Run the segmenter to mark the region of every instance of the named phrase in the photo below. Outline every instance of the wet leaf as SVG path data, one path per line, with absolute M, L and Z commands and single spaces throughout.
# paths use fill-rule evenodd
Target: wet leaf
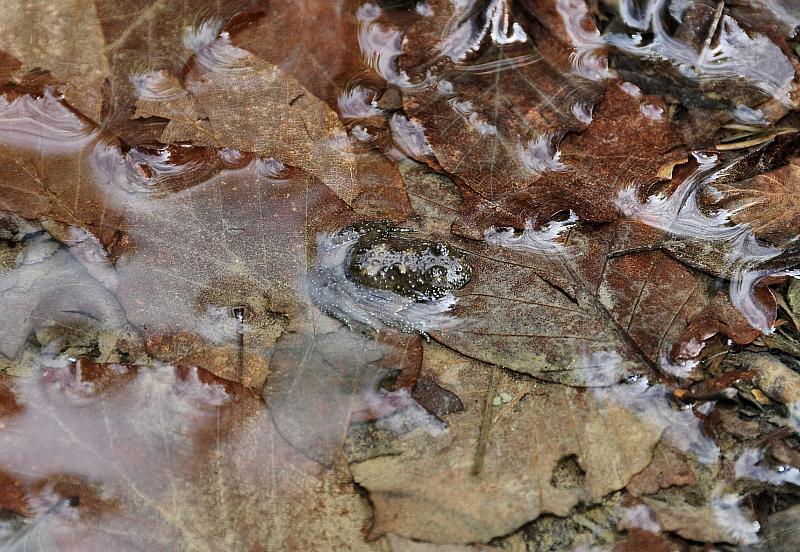
M 109 59 L 104 55 L 104 38 L 95 3 L 78 1 L 53 6 L 45 2 L 31 2 L 13 0 L 4 6 L 7 10 L 8 17 L 4 17 L 0 23 L 0 49 L 18 60 L 18 66 L 14 69 L 23 73 L 35 69 L 44 69 L 51 72 L 58 80 L 71 83 L 65 92 L 70 103 L 92 120 L 99 121 L 103 107 L 103 83 L 111 74 Z
M 374 337 L 358 333 L 324 316 L 307 315 L 306 320 L 299 316 L 296 322 L 278 341 L 270 358 L 270 374 L 262 392 L 278 431 L 303 454 L 325 465 L 331 465 L 339 455 L 350 423 L 360 416 L 381 418 L 393 414 L 395 410 L 416 409 L 421 415 L 425 412 L 409 395 L 409 388 L 398 394 L 378 388 L 382 381 L 394 376 L 400 379 L 407 373 L 415 380 L 422 354 L 418 337 L 404 336 L 398 339 L 391 335 Z
M 758 525 L 753 523 L 740 509 L 738 496 L 719 493 L 698 504 L 688 502 L 686 497 L 675 495 L 663 499 L 643 497 L 642 501 L 653 511 L 657 521 L 664 530 L 670 531 L 688 539 L 703 542 L 722 542 L 734 544 L 752 544 L 757 541 Z
M 659 444 L 654 451 L 653 460 L 644 470 L 631 479 L 627 487 L 628 492 L 633 496 L 638 496 L 656 493 L 660 490 L 674 486 L 692 485 L 698 482 L 686 458 L 681 452 L 663 444 Z
M 190 4 L 172 0 L 161 0 L 153 2 L 122 2 L 100 0 L 96 2 L 76 1 L 57 6 L 44 2 L 18 2 L 7 6 L 10 16 L 3 19 L 0 48 L 22 61 L 22 71 L 41 69 L 49 71 L 65 85 L 64 92 L 69 103 L 95 122 L 104 121 L 112 132 L 136 144 L 152 140 L 152 133 L 128 122 L 134 110 L 135 92 L 134 77 L 163 69 L 180 72 L 193 52 L 186 42 L 191 29 L 202 25 L 218 27 L 236 13 L 256 4 L 249 0 L 238 0 L 221 4 L 204 0 Z
M 373 536 L 389 532 L 433 542 L 484 542 L 511 531 L 546 511 L 563 517 L 580 501 L 595 502 L 611 491 L 622 487 L 651 461 L 652 449 L 661 437 L 663 428 L 651 413 L 629 411 L 627 405 L 612 398 L 615 394 L 599 395 L 498 372 L 495 389 L 510 394 L 512 400 L 499 407 L 489 406 L 490 414 L 485 419 L 481 408 L 491 375 L 498 368 L 462 357 L 438 345 L 426 346 L 422 373 L 438 380 L 467 400 L 464 412 L 444 416 L 449 426 L 445 434 L 434 434 L 419 430 L 382 441 L 365 439 L 356 443 L 379 454 L 369 459 L 358 458 L 350 465 L 357 482 L 367 489 L 375 510 Z M 478 442 L 483 437 L 487 440 L 481 471 L 474 473 Z M 570 466 L 575 478 L 557 476 L 559 466 Z M 556 412 L 570 412 L 555 431 L 553 425 Z M 490 423 L 490 430 L 482 437 L 481 423 Z
M 172 109 L 157 111 L 150 106 L 155 100 L 146 95 L 138 113 L 147 112 L 171 119 L 160 139 L 164 143 L 189 141 L 264 155 L 300 168 L 324 182 L 344 201 L 366 216 L 403 220 L 408 214 L 407 199 L 397 170 L 381 154 L 352 142 L 334 111 L 277 66 L 262 60 L 247 51 L 232 45 L 227 35 L 210 36 L 205 44 L 198 45 L 197 52 L 191 61 L 192 67 L 185 77 L 186 91 L 178 87 Z M 169 76 L 155 75 L 158 88 L 174 89 Z M 187 91 L 197 104 L 188 103 Z
M 646 531 L 632 531 L 630 536 L 614 545 L 613 552 L 636 552 L 642 550 L 646 550 L 654 552 L 674 552 L 684 550 L 684 547 L 675 542 L 671 542 L 669 538 L 663 535 L 653 533 Z
M 19 359 L 26 343 L 36 331 L 43 342 L 42 334 L 50 328 L 60 332 L 61 336 L 50 343 L 51 347 L 66 347 L 66 329 L 71 328 L 74 333 L 83 336 L 93 333 L 93 329 L 101 322 L 109 330 L 126 329 L 128 323 L 113 295 L 95 280 L 67 250 L 44 233 L 25 241 L 17 254 L 15 270 L 0 274 L 0 306 L 2 310 L 4 323 L 0 326 L 0 367 L 9 368 L 6 362 Z
M 268 372 L 268 358 L 275 341 L 286 328 L 290 317 L 306 309 L 305 278 L 316 234 L 349 223 L 350 211 L 325 185 L 302 171 L 270 160 L 255 159 L 240 168 L 219 173 L 183 191 L 163 197 L 140 195 L 130 202 L 126 215 L 126 241 L 115 252 L 118 258 L 111 275 L 116 293 L 130 321 L 144 334 L 149 353 L 159 359 L 203 366 L 222 376 L 260 388 Z M 107 150 L 109 179 L 127 182 L 123 161 L 117 150 Z
M 407 114 L 420 124 L 439 165 L 446 171 L 462 180 L 480 198 L 493 202 L 535 180 L 539 173 L 561 168 L 552 143 L 567 131 L 585 128 L 601 87 L 573 69 L 570 59 L 575 43 L 586 35 L 593 36 L 596 31 L 584 8 L 583 13 L 549 2 L 537 2 L 526 7 L 510 2 L 455 4 L 443 1 L 428 3 L 428 11 L 400 28 L 404 32 L 402 51 L 395 51 L 378 41 L 380 24 L 366 7 L 362 7 L 362 51 L 379 59 L 375 63 L 383 77 L 403 90 L 403 106 Z M 602 74 L 603 59 L 592 60 L 595 65 L 578 68 Z M 392 54 L 398 55 L 396 71 L 391 68 Z M 584 34 L 576 39 L 575 32 Z
M 39 87 L 34 94 L 8 94 L 0 100 L 0 170 L 0 208 L 30 219 L 52 219 L 89 230 L 104 244 L 108 245 L 117 239 L 116 233 L 121 224 L 121 212 L 109 207 L 112 195 L 118 190 L 100 185 L 94 177 L 93 153 L 100 140 L 100 133 L 94 125 L 74 112 L 50 90 Z
M 539 223 L 564 210 L 574 211 L 580 219 L 595 222 L 614 221 L 619 215 L 616 203 L 619 193 L 629 188 L 641 189 L 662 179 L 661 169 L 684 159 L 686 154 L 680 146 L 682 141 L 674 132 L 668 120 L 664 105 L 656 98 L 627 93 L 617 84 L 610 84 L 587 129 L 582 132 L 568 135 L 558 146 L 558 161 L 564 167 L 529 183 L 516 179 L 508 191 L 497 190 L 488 195 L 485 190 L 472 188 L 476 195 L 467 194 L 464 207 L 470 211 L 455 223 L 454 232 L 476 239 L 490 226 L 514 226 L 521 229 L 527 220 L 532 218 Z
M 800 189 L 800 160 L 792 157 L 787 164 L 772 171 L 760 174 L 752 178 L 731 183 L 712 184 L 708 194 L 708 202 L 714 208 L 722 208 L 730 213 L 730 218 L 734 223 L 748 225 L 757 237 L 769 243 L 781 248 L 791 245 L 797 237 L 800 217 L 800 201 L 797 196 Z
M 536 241 L 536 230 L 525 230 L 530 239 L 507 238 L 506 247 L 450 237 L 450 244 L 462 251 L 473 268 L 473 281 L 460 293 L 457 311 L 462 322 L 456 326 L 431 333 L 438 341 L 469 356 L 549 380 L 575 385 L 608 385 L 631 373 L 646 373 L 663 364 L 674 341 L 679 340 L 690 322 L 700 315 L 713 296 L 708 279 L 688 269 L 657 250 L 610 258 L 607 254 L 645 243 L 653 237 L 644 226 L 622 222 L 603 228 L 575 227 L 556 237 Z M 450 223 L 457 215 L 459 195 L 447 181 L 411 171 L 406 183 L 425 235 L 437 240 L 449 234 Z M 717 315 L 730 320 L 730 313 L 717 311 Z
M 353 548 L 370 549 L 369 544 L 358 545 L 367 513 L 341 465 L 327 471 L 298 455 L 276 435 L 263 403 L 243 387 L 217 379 L 200 369 L 176 370 L 170 367 L 140 368 L 110 365 L 86 367 L 79 371 L 72 366 L 49 369 L 36 378 L 14 380 L 12 388 L 23 411 L 2 418 L 5 428 L 0 434 L 0 461 L 9 474 L 22 483 L 28 505 L 47 499 L 62 500 L 66 491 L 77 499 L 76 514 L 49 523 L 49 536 L 62 549 L 128 549 L 133 548 L 215 550 L 231 547 L 243 549 Z M 304 519 L 304 532 L 296 532 L 295 519 Z M 333 526 L 324 522 L 332 516 L 338 521 Z M 79 486 L 64 486 L 77 478 Z
M 241 22 L 233 21 L 232 40 L 233 44 L 278 67 L 286 74 L 290 75 L 312 94 L 336 110 L 338 96 L 351 79 L 363 71 L 364 63 L 358 46 L 357 19 L 354 14 L 360 0 L 343 0 L 336 2 L 324 2 L 301 0 L 290 7 L 281 5 L 268 5 L 267 9 L 240 16 Z

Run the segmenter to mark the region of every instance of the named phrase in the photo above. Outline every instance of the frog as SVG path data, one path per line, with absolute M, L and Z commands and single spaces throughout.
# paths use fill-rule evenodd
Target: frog
M 411 230 L 397 226 L 387 221 L 357 223 L 346 228 L 344 232 L 355 233 L 360 236 L 352 248 L 347 261 L 347 278 L 354 283 L 376 289 L 386 290 L 418 302 L 432 302 L 466 286 L 472 278 L 472 269 L 462 254 L 445 242 L 415 238 Z

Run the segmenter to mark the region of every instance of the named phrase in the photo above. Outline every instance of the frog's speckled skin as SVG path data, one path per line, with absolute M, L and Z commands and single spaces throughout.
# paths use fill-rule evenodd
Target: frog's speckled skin
M 463 288 L 471 279 L 471 268 L 461 255 L 457 253 L 446 243 L 415 239 L 408 236 L 408 230 L 394 226 L 387 222 L 366 222 L 351 226 L 344 230 L 361 234 L 348 259 L 347 276 L 353 282 L 373 288 L 387 290 L 418 301 L 431 301 L 441 298 L 451 291 Z

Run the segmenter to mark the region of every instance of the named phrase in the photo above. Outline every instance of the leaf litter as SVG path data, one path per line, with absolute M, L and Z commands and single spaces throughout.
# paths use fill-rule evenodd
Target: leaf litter
M 191 5 L 167 0 L 143 7 L 78 1 L 69 10 L 37 3 L 4 7 L 0 60 L 0 549 L 505 550 L 784 550 L 780 532 L 796 522 L 800 444 L 798 246 L 797 20 L 790 2 L 600 1 L 567 0 L 260 2 Z

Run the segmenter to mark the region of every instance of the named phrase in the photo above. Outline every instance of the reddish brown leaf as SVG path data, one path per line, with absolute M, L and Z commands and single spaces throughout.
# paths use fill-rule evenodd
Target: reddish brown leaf
M 468 195 L 464 208 L 470 210 L 454 224 L 454 232 L 473 238 L 479 238 L 486 228 L 493 226 L 514 226 L 520 229 L 530 217 L 542 223 L 560 210 L 573 210 L 580 219 L 595 222 L 609 222 L 620 216 L 615 203 L 620 192 L 630 187 L 637 188 L 659 180 L 661 169 L 685 158 L 686 153 L 680 146 L 682 140 L 673 130 L 668 120 L 664 104 L 658 98 L 633 96 L 616 83 L 608 86 L 590 125 L 582 132 L 568 135 L 559 145 L 560 159 L 565 169 L 547 174 L 532 182 L 516 180 L 509 189 L 488 194 L 482 188 L 470 187 L 476 195 Z

